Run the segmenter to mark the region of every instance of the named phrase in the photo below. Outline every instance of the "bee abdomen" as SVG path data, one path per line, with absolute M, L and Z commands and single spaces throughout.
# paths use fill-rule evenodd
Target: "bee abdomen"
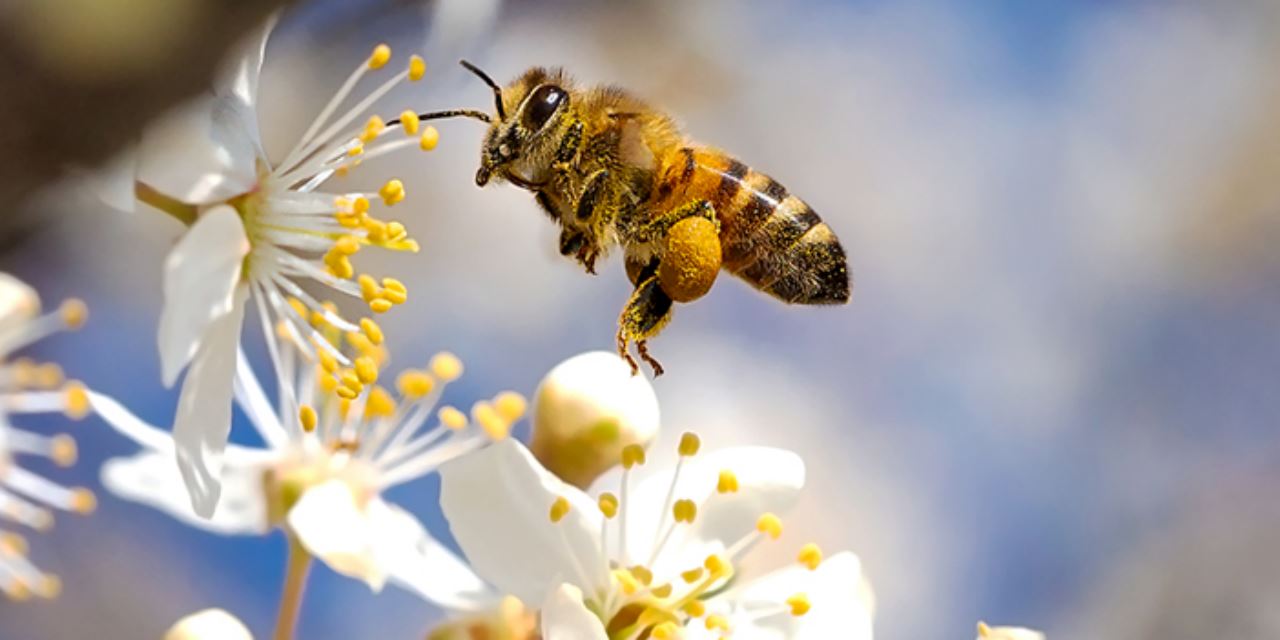
M 726 268 L 757 288 L 785 302 L 797 304 L 841 304 L 849 301 L 850 283 L 845 252 L 831 228 L 803 201 L 792 195 L 779 183 L 766 175 L 743 167 L 743 177 L 736 181 L 740 188 L 728 188 L 730 198 L 725 200 L 723 183 L 727 183 L 732 171 L 726 171 L 718 197 L 724 248 L 724 263 Z

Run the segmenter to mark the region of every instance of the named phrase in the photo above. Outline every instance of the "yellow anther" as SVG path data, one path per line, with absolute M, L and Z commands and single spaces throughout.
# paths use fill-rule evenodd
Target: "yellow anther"
M 520 419 L 524 415 L 527 408 L 527 402 L 522 395 L 513 391 L 505 391 L 498 394 L 493 400 L 494 406 L 500 416 L 505 420 L 509 422 L 514 422 Z
M 429 367 L 434 375 L 441 380 L 445 382 L 450 382 L 460 377 L 463 372 L 463 364 L 456 356 L 448 352 L 441 352 L 432 357 L 429 363 Z
M 62 588 L 62 583 L 58 576 L 51 574 L 43 574 L 35 585 L 35 594 L 42 598 L 49 599 L 57 598 L 61 594 Z
M 352 400 L 359 396 L 359 392 L 348 387 L 344 386 L 335 386 L 334 393 L 344 400 Z
M 702 576 L 704 572 L 704 568 L 698 567 L 681 573 L 681 578 L 687 583 L 691 584 L 699 580 Z
M 82 300 L 75 298 L 71 298 L 64 301 L 59 310 L 62 319 L 66 327 L 73 329 L 77 329 L 83 326 L 88 317 L 88 310 L 86 305 Z
M 338 405 L 338 416 L 345 421 L 348 418 L 352 404 L 352 399 L 344 398 L 339 398 Z
M 407 230 L 402 223 L 395 221 L 391 221 L 386 224 L 386 231 L 388 242 L 395 242 L 403 240 L 407 237 Z
M 370 69 L 378 69 L 385 65 L 390 60 L 392 53 L 390 47 L 386 44 L 379 44 L 374 49 L 369 59 L 368 64 Z
M 713 554 L 708 556 L 704 561 L 704 566 L 710 573 L 715 578 L 723 577 L 731 573 L 732 568 L 730 564 L 724 560 L 721 556 Z
M 338 374 L 338 378 L 342 386 L 350 388 L 358 392 L 363 390 L 363 384 L 358 373 L 353 369 L 343 369 Z
M 303 430 L 308 433 L 314 432 L 318 423 L 318 415 L 316 411 L 311 405 L 303 404 L 299 410 L 299 421 Z
M 468 424 L 466 416 L 463 412 L 452 406 L 444 406 L 438 412 L 438 416 L 441 422 L 445 427 L 456 431 L 465 428 Z
M 810 570 L 816 570 L 823 560 L 823 554 L 820 548 L 815 543 L 808 543 L 802 547 L 797 557 L 797 561 L 806 567 Z
M 407 289 L 403 283 L 395 278 L 385 277 L 382 281 L 383 291 L 381 296 L 396 304 L 403 304 L 407 299 Z
M 340 254 L 349 256 L 355 254 L 359 251 L 360 247 L 359 241 L 354 236 L 346 235 L 338 239 L 333 246 L 333 250 Z
M 405 110 L 400 116 L 400 123 L 406 135 L 417 135 L 420 128 L 420 118 L 413 110 Z
M 739 489 L 739 483 L 736 474 L 728 469 L 720 471 L 717 486 L 717 490 L 719 494 L 736 493 Z
M 372 357 L 366 356 L 360 356 L 354 360 L 354 369 L 356 376 L 360 383 L 367 385 L 376 382 L 378 378 L 378 370 L 377 365 Z
M 426 64 L 423 58 L 417 55 L 412 55 L 410 59 L 408 70 L 408 78 L 411 82 L 415 82 L 419 80 L 424 76 L 426 69 Z
M 325 312 L 319 309 L 315 309 L 310 312 L 309 317 L 309 321 L 312 326 L 316 328 L 322 328 L 328 323 Z
M 621 460 L 624 469 L 630 469 L 638 465 L 643 465 L 646 460 L 646 456 L 644 448 L 638 444 L 629 444 L 622 449 Z
M 392 206 L 404 200 L 405 196 L 405 191 L 403 183 L 397 179 L 391 179 L 384 184 L 378 192 L 385 205 Z
M 359 325 L 364 334 L 373 345 L 381 345 L 384 341 L 384 333 L 378 324 L 373 320 L 369 318 L 361 318 Z
M 322 368 L 318 368 L 317 373 L 317 384 L 324 392 L 331 393 L 335 391 L 338 384 L 336 378 L 332 375 L 332 372 L 326 371 Z
M 56 465 L 63 467 L 67 467 L 72 465 L 76 462 L 78 455 L 78 449 L 75 441 L 70 435 L 64 434 L 58 434 L 51 439 L 50 446 L 50 457 Z
M 638 592 L 641 586 L 634 576 L 627 569 L 617 569 L 612 572 L 613 577 L 618 581 L 625 595 L 633 595 Z
M 371 388 L 365 406 L 365 417 L 372 418 L 390 417 L 395 415 L 397 408 L 396 402 L 389 392 L 383 387 L 375 385 Z
M 308 315 L 308 310 L 302 301 L 295 297 L 291 297 L 287 300 L 289 305 L 295 314 L 301 318 L 305 319 Z
M 686 499 L 676 500 L 672 508 L 674 518 L 676 522 L 692 523 L 696 519 L 697 509 L 697 505 L 691 500 Z
M 344 196 L 337 196 L 334 200 L 334 207 L 339 210 L 351 208 L 352 204 L 352 200 Z
M 424 151 L 432 151 L 438 144 L 440 136 L 438 130 L 433 126 L 428 125 L 424 130 L 420 138 L 420 148 Z
M 667 621 L 654 626 L 650 637 L 656 640 L 675 640 L 681 637 L 680 628 L 673 622 Z
M 671 584 L 667 583 L 653 588 L 650 591 L 653 595 L 659 598 L 666 598 L 671 595 L 673 588 Z
M 799 617 L 804 615 L 811 609 L 811 604 L 806 594 L 798 593 L 786 599 L 786 603 L 790 608 L 791 615 Z
M 338 367 L 338 362 L 333 354 L 323 349 L 318 349 L 317 351 L 319 364 L 322 369 L 329 373 L 333 373 L 337 371 Z
M 718 630 L 723 632 L 727 632 L 731 629 L 728 620 L 723 615 L 717 614 L 713 614 L 708 616 L 707 616 L 704 622 L 705 628 L 709 631 Z
M 86 416 L 90 410 L 90 403 L 88 393 L 86 387 L 81 383 L 77 381 L 71 381 L 63 389 L 65 406 L 64 410 L 66 415 L 73 419 L 78 420 Z
M 386 125 L 383 119 L 377 115 L 371 115 L 366 124 L 365 129 L 361 139 L 366 143 L 373 140 L 386 129 Z
M 511 424 L 502 418 L 492 404 L 485 402 L 476 402 L 472 409 L 472 418 L 492 440 L 502 440 L 509 435 Z
M 330 274 L 337 278 L 345 280 L 351 278 L 355 273 L 354 267 L 347 257 L 342 255 L 328 254 L 325 258 L 326 265 Z M 321 314 L 318 320 L 316 315 L 313 315 L 313 325 L 324 318 Z
M 370 301 L 369 304 L 370 310 L 379 314 L 387 312 L 394 306 L 390 301 L 381 298 Z
M 683 612 L 692 617 L 696 618 L 701 617 L 705 614 L 706 610 L 705 604 L 699 600 L 691 600 L 682 607 Z
M 772 513 L 765 513 L 758 518 L 756 525 L 756 530 L 761 533 L 775 540 L 781 536 L 782 532 L 782 523 L 779 517 Z
M 0 533 L 0 555 L 11 556 L 22 556 L 27 554 L 28 550 L 28 544 L 26 539 L 19 534 L 8 532 Z
M 91 513 L 96 509 L 97 501 L 93 492 L 86 488 L 78 487 L 71 490 L 69 505 L 70 509 L 80 514 L 87 514 Z
M 343 227 L 351 229 L 362 227 L 362 217 L 357 214 L 342 212 L 335 214 L 335 218 Z
M 653 575 L 651 571 L 645 567 L 640 565 L 636 565 L 629 568 L 628 571 L 642 584 L 647 587 L 652 583 Z
M 601 512 L 607 519 L 613 519 L 617 514 L 619 507 L 619 500 L 613 493 L 605 492 L 600 495 L 598 499 L 598 505 Z
M 365 143 L 361 142 L 354 145 L 346 152 L 349 157 L 355 157 L 364 154 L 364 144 Z
M 380 290 L 375 279 L 367 274 L 363 274 L 358 277 L 357 282 L 360 287 L 362 298 L 365 302 L 370 303 L 377 299 Z
M 991 637 L 993 635 L 993 631 L 989 625 L 982 621 L 977 622 L 977 631 L 978 637 L 983 639 Z
M 381 221 L 373 218 L 369 218 L 364 221 L 364 227 L 366 230 L 366 234 L 368 241 L 374 244 L 385 244 L 388 239 L 387 224 Z
M 23 602 L 29 600 L 31 596 L 31 591 L 28 585 L 23 581 L 19 579 L 15 579 L 3 588 L 8 596 L 14 601 Z
M 424 371 L 410 369 L 400 373 L 397 379 L 397 388 L 402 396 L 411 400 L 416 400 L 424 397 L 430 393 L 434 387 L 434 380 Z
M 352 203 L 352 212 L 357 215 L 362 215 L 368 212 L 370 208 L 370 201 L 364 196 L 358 196 Z
M 549 511 L 549 517 L 552 523 L 559 523 L 570 512 L 570 504 L 564 496 L 559 496 L 553 503 Z
M 685 432 L 681 437 L 678 448 L 679 455 L 685 457 L 695 456 L 700 448 L 700 439 L 695 433 L 689 432 Z
M 34 371 L 34 381 L 36 385 L 45 388 L 55 388 L 64 382 L 64 374 L 62 369 L 57 363 L 46 363 L 36 367 Z

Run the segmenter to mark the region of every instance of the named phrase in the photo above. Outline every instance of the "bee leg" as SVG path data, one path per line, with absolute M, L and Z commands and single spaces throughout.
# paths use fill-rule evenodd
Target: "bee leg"
M 664 237 L 671 227 L 682 220 L 692 217 L 702 217 L 716 224 L 718 229 L 719 224 L 714 207 L 708 200 L 698 199 L 672 210 L 665 212 L 647 223 L 638 230 L 637 237 L 640 242 L 647 242 Z
M 638 367 L 627 351 L 627 346 L 632 341 L 636 342 L 638 352 L 643 360 L 651 365 L 656 376 L 663 374 L 663 369 L 659 363 L 649 355 L 645 343 L 650 338 L 658 334 L 672 318 L 673 301 L 662 289 L 655 274 L 649 275 L 640 281 L 620 315 L 618 338 L 619 354 L 632 366 L 633 374 L 638 372 Z
M 585 245 L 586 238 L 584 234 L 567 227 L 562 229 L 559 241 L 559 250 L 561 255 L 568 256 L 572 254 L 576 256 L 581 255 Z

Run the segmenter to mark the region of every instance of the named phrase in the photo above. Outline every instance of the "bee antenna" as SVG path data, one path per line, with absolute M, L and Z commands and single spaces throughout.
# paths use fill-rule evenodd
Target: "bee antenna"
M 506 116 L 504 111 L 502 91 L 501 87 L 489 76 L 485 72 L 466 60 L 459 60 L 461 65 L 484 81 L 494 92 L 496 108 L 499 120 L 505 120 Z
M 419 120 L 443 119 L 457 117 L 466 117 L 482 121 L 486 123 L 492 122 L 491 117 L 486 113 L 481 111 L 469 109 L 456 109 L 452 110 L 437 111 L 418 114 Z M 400 119 L 395 119 L 387 123 L 387 126 L 393 126 L 400 123 Z

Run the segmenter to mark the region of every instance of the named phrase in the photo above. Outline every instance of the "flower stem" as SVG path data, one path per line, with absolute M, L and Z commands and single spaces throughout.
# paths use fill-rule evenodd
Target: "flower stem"
M 135 195 L 139 201 L 143 202 L 173 217 L 186 226 L 190 226 L 195 222 L 197 215 L 197 210 L 195 206 L 184 203 L 163 194 L 143 182 L 135 182 Z
M 312 557 L 299 541 L 296 536 L 288 533 L 289 548 L 284 586 L 279 605 L 274 640 L 293 640 L 295 633 L 304 591 Z

